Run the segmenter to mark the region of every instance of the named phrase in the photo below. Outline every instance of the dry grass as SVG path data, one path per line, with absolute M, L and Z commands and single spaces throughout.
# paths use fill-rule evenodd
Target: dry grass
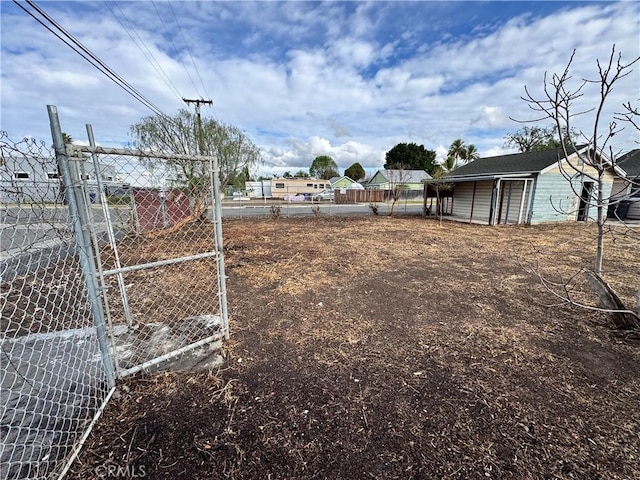
M 208 374 L 169 374 L 127 381 L 129 391 L 110 404 L 71 477 L 85 479 L 104 458 L 146 466 L 150 478 L 521 478 L 640 478 L 640 344 L 611 335 L 607 318 L 600 313 L 565 307 L 548 308 L 549 296 L 531 272 L 532 267 L 561 279 L 592 262 L 594 228 L 582 225 L 490 228 L 409 218 L 328 219 L 320 218 L 224 222 L 232 337 L 228 346 L 228 368 Z M 637 245 L 620 250 L 621 241 L 607 238 L 606 278 L 631 303 L 639 274 Z M 593 303 L 593 298 L 580 281 L 573 287 L 579 298 Z M 139 445 L 136 457 L 126 456 Z

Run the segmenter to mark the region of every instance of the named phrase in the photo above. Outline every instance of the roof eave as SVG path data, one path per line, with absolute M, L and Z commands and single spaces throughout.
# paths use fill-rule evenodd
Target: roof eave
M 510 173 L 488 174 L 484 174 L 461 176 L 443 177 L 436 179 L 428 179 L 423 182 L 427 184 L 431 183 L 444 182 L 459 183 L 464 182 L 481 181 L 501 179 L 514 179 L 529 178 L 534 176 L 540 172 L 537 171 L 533 171 L 529 172 L 518 172 Z

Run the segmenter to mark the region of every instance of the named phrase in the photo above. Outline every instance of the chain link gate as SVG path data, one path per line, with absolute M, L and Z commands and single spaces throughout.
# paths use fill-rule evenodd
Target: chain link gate
M 216 158 L 95 147 L 91 126 L 87 126 L 91 146 L 66 145 L 71 185 L 78 190 L 80 218 L 92 237 L 98 286 L 101 296 L 107 333 L 117 376 L 121 377 L 146 369 L 158 368 L 164 362 L 200 359 L 205 354 L 221 350 L 221 341 L 229 335 L 226 296 L 219 185 Z

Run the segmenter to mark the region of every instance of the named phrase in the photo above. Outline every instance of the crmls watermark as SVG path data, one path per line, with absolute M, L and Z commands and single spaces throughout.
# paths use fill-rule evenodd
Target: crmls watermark
M 145 478 L 147 475 L 147 468 L 143 465 L 126 465 L 124 466 L 111 463 L 107 463 L 98 466 L 94 469 L 97 478 L 104 479 L 126 479 Z

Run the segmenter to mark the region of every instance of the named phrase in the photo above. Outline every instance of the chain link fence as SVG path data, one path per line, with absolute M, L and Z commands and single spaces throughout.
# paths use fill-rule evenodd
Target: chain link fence
M 116 378 L 146 370 L 219 364 L 222 340 L 229 337 L 218 172 L 215 158 L 171 155 L 96 147 L 91 128 L 87 126 L 90 146 L 65 144 L 55 107 L 48 107 L 55 147 L 31 140 L 12 141 L 6 133 L 0 133 L 0 213 L 2 253 L 0 259 L 2 314 L 0 322 L 0 433 L 0 480 L 63 477 L 114 391 Z
M 332 191 L 326 191 L 321 194 L 303 193 L 293 187 L 283 187 L 285 194 L 278 197 L 269 196 L 267 190 L 259 191 L 259 195 L 236 195 L 225 198 L 223 205 L 225 218 L 239 219 L 270 218 L 321 217 L 326 216 L 330 217 L 390 215 L 409 216 L 421 216 L 423 212 L 424 195 L 421 189 L 412 190 L 404 189 L 396 192 L 395 199 L 390 190 L 354 190 L 338 188 Z M 427 200 L 435 204 L 436 198 Z M 249 182 L 256 184 L 268 182 Z
M 68 456 L 110 394 L 112 382 L 102 361 L 96 331 L 91 320 L 91 309 L 67 206 L 64 202 L 55 156 L 49 145 L 31 140 L 13 141 L 3 131 L 0 135 L 0 220 L 2 229 L 0 239 L 2 250 L 0 261 L 2 312 L 0 324 L 0 428 L 2 435 L 0 446 L 0 479 L 32 478 L 50 478 L 61 471 Z

